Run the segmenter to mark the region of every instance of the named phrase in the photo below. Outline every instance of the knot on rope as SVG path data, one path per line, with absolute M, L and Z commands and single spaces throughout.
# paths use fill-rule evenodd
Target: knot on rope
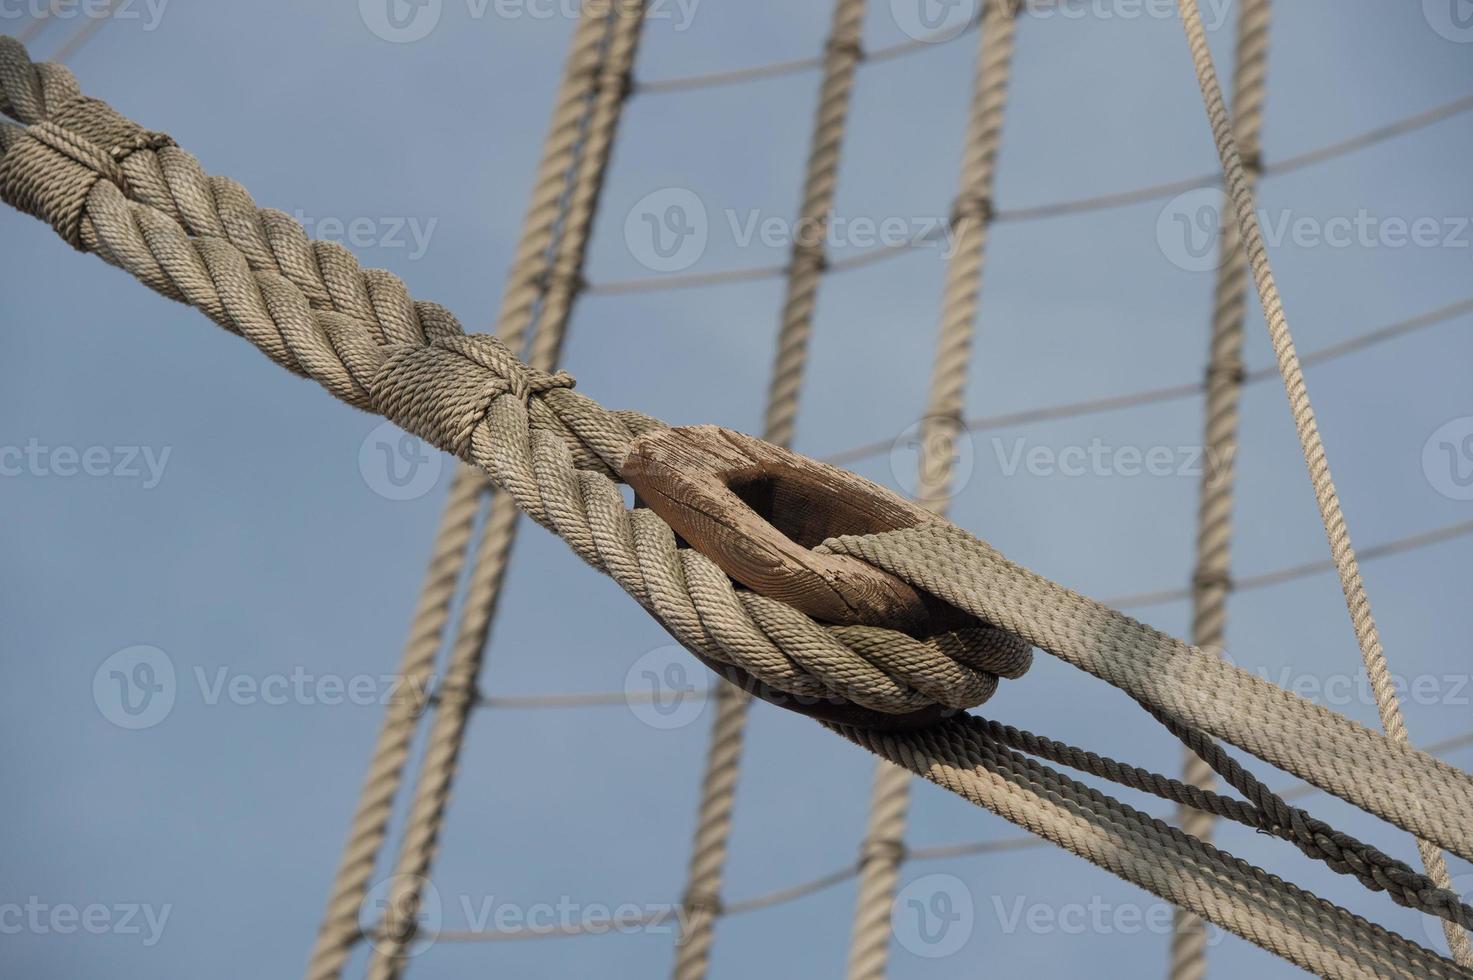
M 861 868 L 877 860 L 889 864 L 898 864 L 907 858 L 907 850 L 903 841 L 893 838 L 867 838 L 862 843 L 860 849 L 859 864 Z
M 107 180 L 127 193 L 128 188 L 123 163 L 131 153 L 144 149 L 157 149 L 173 143 L 167 135 L 149 131 L 119 114 L 104 102 L 90 97 L 76 96 L 60 104 L 49 118 L 22 128 L 6 127 L 4 155 L 0 157 L 0 199 L 46 222 L 73 247 L 81 250 L 83 216 L 90 191 L 99 180 Z
M 383 412 L 408 431 L 437 446 L 443 446 L 463 458 L 467 455 L 472 432 L 484 420 L 496 400 L 508 394 L 524 404 L 549 391 L 574 387 L 574 378 L 565 372 L 550 374 L 523 364 L 505 344 L 490 335 L 474 334 L 439 338 L 426 345 L 397 345 L 390 348 L 372 382 L 373 397 Z

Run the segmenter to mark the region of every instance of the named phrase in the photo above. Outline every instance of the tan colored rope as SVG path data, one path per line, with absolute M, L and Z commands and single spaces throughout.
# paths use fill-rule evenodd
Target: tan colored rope
M 1178 5 L 1221 164 L 1268 327 L 1325 530 L 1384 729 L 1392 739 L 1405 744 L 1408 740 L 1405 724 L 1340 505 L 1282 302 L 1274 279 L 1256 210 L 1256 200 L 1224 101 L 1196 0 L 1178 0 Z M 1450 879 L 1442 853 L 1424 839 L 1417 842 L 1428 876 L 1442 888 L 1450 887 Z M 1450 948 L 1460 963 L 1473 967 L 1473 947 L 1463 931 L 1449 924 L 1445 927 Z
M 809 239 L 793 242 L 764 418 L 764 439 L 786 447 L 793 443 L 818 291 L 826 259 L 823 232 L 833 206 L 866 9 L 866 0 L 835 0 L 822 62 L 823 72 L 811 130 L 798 227 L 814 229 Z M 686 926 L 678 944 L 673 971 L 676 980 L 702 980 L 707 975 L 716 919 L 723 912 L 720 896 L 750 697 L 724 679 L 717 679 L 713 722 L 684 897 Z
M 361 796 L 352 819 L 347 842 L 307 973 L 309 980 L 333 980 L 340 976 L 352 946 L 360 936 L 359 911 L 378 861 L 422 705 L 397 699 L 388 706 Z M 569 183 L 575 150 L 593 89 L 608 22 L 602 8 L 590 10 L 580 21 L 574 33 L 535 178 L 533 201 L 523 225 L 517 255 L 526 267 L 513 269 L 508 289 L 534 279 L 535 269 L 549 266 L 546 250 L 559 211 L 542 203 L 552 187 Z M 428 690 L 437 654 L 443 644 L 452 599 L 459 582 L 482 496 L 489 486 L 480 470 L 462 464 L 457 468 L 437 534 L 433 556 L 399 669 L 408 690 L 422 694 Z M 498 336 L 512 348 L 521 348 L 531 323 L 531 303 L 504 304 L 504 317 L 497 325 Z M 477 587 L 468 596 L 464 615 L 477 616 L 495 596 L 485 594 L 486 577 L 477 574 Z M 487 520 L 474 554 L 481 555 L 488 532 L 506 524 L 504 513 Z
M 1231 543 L 1238 440 L 1239 405 L 1244 381 L 1242 354 L 1248 277 L 1247 257 L 1234 222 L 1223 220 L 1219 243 L 1219 264 L 1215 278 L 1204 413 L 1204 449 L 1220 464 L 1200 480 L 1196 537 L 1197 557 L 1192 579 L 1192 644 L 1207 651 L 1220 652 L 1226 648 L 1227 601 L 1231 587 Z M 1250 162 L 1249 180 L 1257 180 L 1266 92 L 1271 0 L 1243 0 L 1237 11 L 1233 104 L 1235 133 Z M 1206 974 L 1207 930 L 1201 919 L 1180 909 L 1175 909 L 1167 975 L 1174 980 L 1201 980 Z M 1183 804 L 1177 816 L 1183 831 L 1204 841 L 1211 841 L 1215 815 Z M 1213 768 L 1188 747 L 1185 751 L 1184 778 L 1188 784 L 1208 791 L 1215 785 Z
M 941 317 L 925 416 L 922 423 L 916 501 L 942 515 L 947 511 L 979 305 L 998 155 L 1012 70 L 1019 6 L 1012 0 L 987 0 L 983 10 L 972 97 L 966 129 L 958 192 L 950 214 L 955 246 L 948 262 L 942 296 Z M 884 980 L 891 936 L 890 912 L 900 872 L 909 799 L 910 774 L 882 760 L 874 773 L 847 972 L 848 980 Z
M 536 302 L 539 306 L 528 359 L 533 371 L 551 371 L 560 358 L 599 194 L 603 185 L 642 28 L 644 13 L 642 1 L 616 5 L 588 3 L 589 30 L 608 34 L 601 48 L 584 60 L 581 22 L 571 63 L 581 69 L 586 121 L 567 137 L 570 153 L 575 138 L 579 146 L 570 174 L 564 175 L 566 209 L 546 207 L 543 200 L 555 204 L 565 195 L 552 195 L 548 181 L 539 180 L 526 222 L 530 239 L 539 238 L 557 222 L 562 226 L 550 265 L 539 251 L 519 249 L 518 263 L 542 260 L 547 272 L 540 278 L 514 276 L 502 302 L 502 335 L 521 339 Z M 470 714 L 477 703 L 479 676 L 489 633 L 514 545 L 518 512 L 516 502 L 505 494 L 495 494 L 468 589 L 460 627 L 451 654 L 394 873 L 383 929 L 369 964 L 369 980 L 397 980 L 403 970 L 414 931 L 423 885 L 434 857 Z M 561 145 L 566 116 L 556 110 L 552 127 Z
M 0 127 L 0 192 L 9 203 L 50 221 L 64 237 L 243 336 L 282 365 L 312 377 L 341 399 L 372 410 L 483 468 L 534 520 L 558 534 L 585 560 L 608 574 L 688 647 L 711 659 L 742 667 L 784 693 L 835 697 L 881 710 L 912 710 L 945 693 L 927 680 L 966 666 L 1006 676 L 1023 666 L 1006 634 L 979 629 L 924 643 L 880 628 L 825 628 L 776 602 L 738 589 L 704 556 L 678 547 L 669 526 L 647 511 L 630 512 L 608 474 L 622 461 L 634 436 L 660 424 L 638 413 L 613 413 L 571 391 L 572 378 L 530 369 L 494 338 L 464 335 L 458 322 L 438 305 L 411 301 L 397 278 L 361 271 L 345 249 L 307 241 L 299 226 L 256 210 L 243 189 L 217 178 L 205 184 L 238 215 L 221 236 L 192 236 L 172 214 L 140 201 L 167 144 L 97 103 L 64 98 L 49 124 Z M 827 542 L 903 575 L 980 618 L 1048 648 L 1211 735 L 1224 738 L 1381 816 L 1467 856 L 1473 839 L 1473 778 L 1059 588 L 1006 561 L 952 525 L 939 522 L 906 531 Z M 959 738 L 955 745 L 921 746 L 936 762 L 905 761 L 935 779 L 943 769 L 967 770 L 945 784 L 1250 939 L 1326 975 L 1452 975 L 1437 957 L 1201 844 L 1164 832 L 1132 810 L 961 735 L 954 722 L 914 740 Z M 28 65 L 19 46 L 0 44 L 0 85 L 5 109 L 42 106 L 58 91 L 58 73 Z M 864 659 L 878 649 L 930 667 L 890 672 Z M 244 253 L 260 248 L 297 278 L 252 268 Z M 221 202 L 185 194 L 176 210 L 199 212 Z M 1022 805 L 1002 799 L 999 777 L 1029 797 Z M 318 286 L 334 297 L 332 304 L 312 302 Z M 931 695 L 902 686 L 913 675 Z M 166 188 L 176 195 L 192 186 L 188 179 Z

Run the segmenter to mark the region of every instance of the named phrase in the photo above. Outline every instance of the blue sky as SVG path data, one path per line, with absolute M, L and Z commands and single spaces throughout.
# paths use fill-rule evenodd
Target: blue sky
M 26 977 L 293 976 L 305 963 L 377 727 L 452 468 L 427 462 L 407 490 L 387 480 L 377 422 L 277 368 L 243 342 L 57 240 L 45 225 L 9 212 L 0 225 L 7 266 L 0 337 L 0 476 L 3 774 L 13 793 L 0 854 L 0 973 Z M 572 24 L 559 3 L 444 0 L 423 38 L 386 41 L 374 2 L 191 4 L 129 2 L 69 60 L 85 87 L 243 183 L 261 204 L 295 213 L 481 329 L 492 322 Z M 572 710 L 481 710 L 473 720 L 434 876 L 447 930 L 485 911 L 663 905 L 681 893 L 709 717 L 667 729 L 620 705 Z M 1159 230 L 1195 213 L 1192 198 L 995 226 L 990 244 L 967 412 L 987 415 L 1200 378 L 1212 286 Z M 951 516 L 1017 560 L 1088 595 L 1108 596 L 1184 585 L 1190 570 L 1197 480 L 1184 457 L 1200 439 L 1200 406 L 1188 400 L 975 434 Z M 1466 115 L 1264 183 L 1261 204 L 1283 235 L 1270 252 L 1301 349 L 1315 348 L 1470 296 L 1473 116 Z M 997 206 L 1014 209 L 1212 172 L 1216 162 L 1180 28 L 1157 4 L 1090 0 L 1081 16 L 1024 20 L 998 176 Z M 696 199 L 706 213 L 706 243 L 684 272 L 782 264 L 785 242 L 740 232 L 794 212 L 818 76 L 810 71 L 739 86 L 635 95 L 627 108 L 585 271 L 594 285 L 658 274 L 638 233 L 642 200 Z M 1363 546 L 1473 518 L 1454 476 L 1467 475 L 1473 319 L 1467 315 L 1310 370 L 1309 381 L 1353 536 Z M 1270 163 L 1473 93 L 1473 41 L 1451 16 L 1461 1 L 1298 0 L 1275 10 L 1264 147 Z M 973 909 L 959 949 L 934 959 L 895 943 L 892 976 L 1160 974 L 1167 950 L 1156 900 L 1060 851 L 1036 849 L 907 865 L 904 881 L 951 892 Z M 758 430 L 782 283 L 769 279 L 695 290 L 588 295 L 577 304 L 565 363 L 594 398 L 668 419 Z M 939 249 L 919 248 L 824 282 L 796 447 L 816 456 L 902 435 L 923 407 L 944 264 Z M 954 190 L 976 35 L 860 68 L 836 210 L 850 228 L 835 256 L 857 249 L 864 221 L 919 226 L 946 214 Z M 852 863 L 863 829 L 871 759 L 804 720 L 760 704 L 753 711 L 726 892 L 735 901 Z M 493 695 L 616 690 L 669 639 L 546 532 L 525 529 L 482 677 Z M 1424 685 L 1404 706 L 1413 738 L 1426 743 L 1473 728 L 1466 572 L 1473 544 L 1465 538 L 1366 565 L 1367 583 L 1394 673 Z M 1374 725 L 1336 580 L 1322 574 L 1234 599 L 1228 648 L 1234 659 Z M 1235 569 L 1245 575 L 1320 558 L 1326 549 L 1282 394 L 1271 381 L 1245 393 Z M 817 54 L 827 28 L 828 5 L 697 0 L 650 21 L 635 74 L 650 80 Z M 1166 772 L 1178 768 L 1177 746 L 1097 682 L 1045 656 L 985 708 L 990 716 Z M 783 907 L 730 918 L 719 927 L 712 977 L 840 975 L 854 895 L 852 881 Z M 414 958 L 413 976 L 657 976 L 669 970 L 672 937 L 646 933 L 499 943 L 435 943 Z M 1222 828 L 1221 845 L 1427 943 L 1419 918 L 1246 830 Z M 108 702 L 108 658 L 143 645 L 176 674 L 171 710 L 149 728 L 126 728 Z M 928 785 L 917 785 L 909 838 L 919 845 L 1016 837 L 1015 828 Z M 1219 975 L 1289 976 L 1292 967 L 1226 936 L 1210 953 Z M 1320 797 L 1315 812 L 1411 861 L 1411 841 Z M 865 27 L 868 46 L 904 41 L 914 8 L 875 0 Z M 1058 462 L 1095 445 L 1109 462 L 1078 475 L 1008 463 L 1022 450 Z M 38 34 L 31 52 L 47 57 L 86 21 L 75 10 Z M 855 464 L 864 475 L 904 489 L 904 451 Z M 1231 12 L 1205 2 L 1220 66 L 1230 58 Z M 1273 362 L 1256 308 L 1244 357 L 1253 369 Z M 1184 603 L 1148 609 L 1153 625 L 1184 633 Z M 1143 474 L 1124 461 L 1160 446 L 1174 465 Z M 1393 230 L 1429 218 L 1441 233 L 1416 245 Z M 6 34 L 26 28 L 27 4 L 0 9 Z M 1376 231 L 1337 245 L 1333 230 L 1355 221 Z M 96 934 L 58 918 L 90 908 Z

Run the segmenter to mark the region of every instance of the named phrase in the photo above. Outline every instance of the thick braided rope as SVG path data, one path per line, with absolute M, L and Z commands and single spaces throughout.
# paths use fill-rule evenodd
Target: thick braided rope
M 483 466 L 529 516 L 562 537 L 587 561 L 612 576 L 682 641 L 708 658 L 739 667 L 780 693 L 905 714 L 934 704 L 964 710 L 990 697 L 997 677 L 1018 671 L 1018 642 L 987 628 L 973 628 L 919 641 L 883 627 L 825 627 L 783 605 L 739 589 L 706 558 L 677 545 L 669 526 L 645 510 L 629 511 L 612 479 L 635 437 L 662 424 L 636 412 L 612 412 L 569 390 L 573 379 L 530 369 L 492 337 L 466 336 L 452 314 L 436 304 L 412 301 L 398 278 L 378 270 L 361 270 L 347 249 L 308 241 L 301 228 L 280 213 L 258 210 L 237 184 L 227 192 L 243 221 L 274 226 L 269 244 L 278 265 L 295 276 L 254 270 L 235 241 L 211 235 L 192 237 L 173 216 L 125 196 L 123 188 L 97 176 L 82 204 L 78 243 L 162 294 L 194 306 L 289 369 L 313 378 L 342 400 L 384 415 L 430 443 Z M 33 141 L 26 130 L 0 126 L 0 177 L 14 149 Z M 64 187 L 76 161 L 59 156 L 43 160 Z M 44 214 L 58 214 L 69 201 L 49 196 L 36 206 Z M 327 294 L 315 309 L 308 292 L 318 278 Z M 206 209 L 208 201 L 180 201 L 180 211 Z M 249 248 L 257 236 L 247 229 L 238 235 Z M 0 180 L 0 192 L 13 199 L 11 186 Z M 207 185 L 219 196 L 220 177 Z M 940 682 L 960 675 L 962 685 Z
M 1220 738 L 1387 821 L 1473 860 L 1473 776 L 1277 686 L 1024 569 L 957 527 L 938 521 L 905 530 L 829 539 L 820 550 L 858 557 L 1060 657 L 1207 736 Z
M 826 264 L 824 232 L 834 201 L 855 69 L 861 56 L 860 47 L 866 0 L 836 0 L 823 60 L 818 102 L 813 120 L 797 227 L 808 237 L 794 240 L 767 396 L 763 437 L 770 442 L 790 448 L 793 440 L 819 286 Z M 683 902 L 686 914 L 672 972 L 676 980 L 704 980 L 708 970 L 716 920 L 721 911 L 720 895 L 742 755 L 750 697 L 724 680 L 717 682 L 713 719 Z
M 1204 446 L 1222 464 L 1202 476 L 1199 493 L 1196 539 L 1197 556 L 1192 583 L 1192 644 L 1217 653 L 1226 648 L 1227 603 L 1231 587 L 1231 543 L 1240 397 L 1245 376 L 1242 358 L 1248 265 L 1235 221 L 1221 221 L 1206 379 Z M 1271 0 L 1243 0 L 1238 9 L 1232 103 L 1236 136 L 1249 162 L 1248 177 L 1255 181 L 1260 167 L 1260 149 L 1266 91 Z M 1178 909 L 1174 914 L 1168 973 L 1171 980 L 1202 980 L 1206 973 L 1207 932 L 1201 920 Z M 1178 815 L 1183 831 L 1204 840 L 1211 840 L 1213 815 L 1185 806 Z M 1184 758 L 1184 779 L 1207 790 L 1214 784 L 1212 768 L 1188 748 Z
M 1229 931 L 1320 976 L 1336 978 L 1398 977 L 1403 978 L 1462 977 L 1473 975 L 1435 953 L 1098 792 L 1008 748 L 991 736 L 979 719 L 963 717 L 924 731 L 890 734 L 830 725 L 845 737 L 1174 904 L 1188 909 Z
M 454 644 L 396 864 L 383 939 L 376 944 L 368 969 L 369 980 L 397 980 L 404 968 L 425 882 L 434 858 L 469 719 L 479 694 L 478 680 L 492 622 L 514 546 L 518 515 L 515 502 L 499 493 L 493 499 L 468 590 L 460 628 Z M 569 185 L 559 236 L 548 266 L 550 274 L 541 280 L 542 298 L 531 340 L 530 364 L 533 371 L 551 371 L 560 358 L 578 279 L 583 266 L 598 195 L 603 185 L 642 30 L 644 11 L 643 2 L 625 3 L 598 24 L 609 35 L 595 70 L 583 70 L 578 76 L 586 87 L 586 121 L 579 134 L 577 157 L 564 181 Z M 523 333 L 522 306 L 505 311 L 510 321 L 499 325 L 502 335 Z M 527 217 L 542 220 L 545 213 L 534 208 Z M 508 292 L 520 285 L 513 279 Z
M 1019 9 L 1012 0 L 988 0 L 983 10 L 972 97 L 964 140 L 958 192 L 950 215 L 955 246 L 947 265 L 939 330 L 920 445 L 917 501 L 939 513 L 946 513 L 956 457 L 955 441 L 961 430 L 992 210 L 991 202 L 1012 69 Z M 881 760 L 874 775 L 847 971 L 848 980 L 884 980 L 891 936 L 890 911 L 900 873 L 909 794 L 909 774 Z
M 352 819 L 347 841 L 307 972 L 308 980 L 330 980 L 340 976 L 354 942 L 360 937 L 359 911 L 378 860 L 422 705 L 398 698 L 388 706 L 361 795 Z M 398 673 L 409 692 L 424 693 L 430 681 L 436 654 L 442 646 L 452 598 L 460 578 L 482 493 L 490 486 L 482 473 L 469 465 L 458 466 L 441 520 L 430 565 Z M 579 119 L 586 114 L 595 77 L 589 67 L 598 60 L 607 22 L 599 5 L 593 5 L 576 27 L 533 187 L 568 183 Z M 517 255 L 548 265 L 548 259 L 528 243 L 547 241 L 558 214 L 554 210 L 532 207 L 525 220 Z M 498 336 L 513 349 L 521 347 L 530 322 L 518 306 L 498 324 Z M 529 278 L 525 270 L 514 268 L 509 280 L 516 284 Z M 483 536 L 500 521 L 488 520 Z M 467 602 L 468 611 L 483 603 Z
M 1178 0 L 1178 6 L 1224 175 L 1259 296 L 1332 555 L 1334 559 L 1383 728 L 1393 740 L 1408 742 L 1406 727 L 1337 494 L 1284 308 L 1275 282 L 1257 214 L 1255 197 L 1224 101 L 1196 0 Z M 1441 887 L 1450 887 L 1450 879 L 1442 853 L 1423 839 L 1417 845 L 1429 876 Z M 1451 949 L 1460 962 L 1473 967 L 1473 948 L 1464 932 L 1450 925 L 1445 930 Z

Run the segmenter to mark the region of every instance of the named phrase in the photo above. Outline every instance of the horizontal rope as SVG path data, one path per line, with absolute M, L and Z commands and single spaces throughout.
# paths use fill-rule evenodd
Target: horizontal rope
M 1473 94 L 1294 156 L 1265 163 L 1260 173 L 1265 177 L 1280 176 L 1343 156 L 1473 110 Z M 1191 190 L 1222 185 L 1221 175 L 1213 173 L 1085 198 L 993 211 L 992 220 L 996 222 L 1022 222 L 1104 210 L 1169 198 Z M 675 273 L 589 283 L 585 291 L 590 295 L 610 295 L 686 289 L 779 278 L 786 274 L 786 265 L 768 265 L 707 272 Z M 906 254 L 925 250 L 917 246 L 934 245 L 938 240 L 935 232 L 898 244 L 879 246 L 830 260 L 825 275 L 850 271 Z
M 860 862 L 855 862 L 792 884 L 727 903 L 721 911 L 722 916 L 733 916 L 789 904 L 852 880 L 859 874 Z M 902 856 L 906 862 L 943 860 L 1046 847 L 1050 842 L 1035 836 L 1016 837 L 905 848 Z M 585 926 L 581 928 L 555 931 L 503 930 L 447 930 L 421 933 L 422 938 L 448 942 L 491 942 L 535 938 L 568 938 L 579 935 L 601 934 L 605 931 L 598 927 Z M 1473 745 L 1473 730 L 1428 744 L 1423 748 L 1427 753 L 1443 754 Z M 1300 781 L 1277 792 L 1283 800 L 1299 799 L 1324 792 L 1319 787 Z
M 964 420 L 962 428 L 966 431 L 985 431 L 1038 422 L 1065 419 L 1156 403 L 1183 400 L 1205 393 L 1206 383 L 1198 381 L 1152 388 L 1072 402 L 1068 402 Z M 1301 358 L 1301 365 L 1310 366 L 1326 363 L 1375 345 L 1405 336 L 1473 312 L 1473 297 L 1306 352 Z M 895 442 L 880 440 L 819 457 L 831 465 L 844 466 L 889 452 Z M 1242 379 L 1245 385 L 1278 379 L 1277 367 L 1263 367 L 1246 371 Z

